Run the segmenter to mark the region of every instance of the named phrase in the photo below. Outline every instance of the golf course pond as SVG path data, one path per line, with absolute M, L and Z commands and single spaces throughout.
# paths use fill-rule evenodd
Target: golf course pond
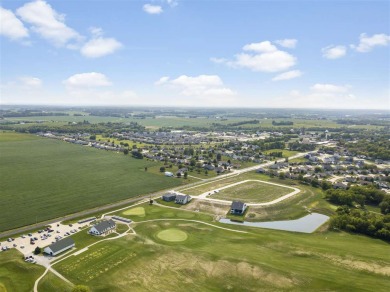
M 252 227 L 257 227 L 271 229 L 288 231 L 308 233 L 312 233 L 313 232 L 326 222 L 328 221 L 329 217 L 325 215 L 317 213 L 312 213 L 299 219 L 293 220 L 280 221 L 260 222 L 250 222 L 246 221 L 242 222 L 232 221 L 229 219 L 223 218 L 218 221 L 221 223 L 249 226 Z

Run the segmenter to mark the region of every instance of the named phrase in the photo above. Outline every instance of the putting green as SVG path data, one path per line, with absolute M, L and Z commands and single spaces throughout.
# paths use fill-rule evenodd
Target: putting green
M 159 232 L 157 235 L 158 238 L 165 241 L 174 242 L 178 242 L 185 241 L 188 237 L 187 233 L 178 229 L 172 228 L 171 229 L 167 229 Z
M 141 217 L 144 217 L 145 215 L 145 211 L 144 207 L 135 207 L 137 208 L 132 208 L 124 211 L 124 212 L 121 213 L 124 215 L 133 215 Z

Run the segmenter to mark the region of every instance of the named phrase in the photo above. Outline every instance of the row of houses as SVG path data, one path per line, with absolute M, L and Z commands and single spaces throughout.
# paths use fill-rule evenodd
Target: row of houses
M 162 196 L 162 200 L 168 202 L 173 202 L 173 201 L 177 204 L 179 204 L 184 205 L 188 203 L 192 200 L 191 196 L 182 194 L 179 194 L 172 191 L 167 193 Z

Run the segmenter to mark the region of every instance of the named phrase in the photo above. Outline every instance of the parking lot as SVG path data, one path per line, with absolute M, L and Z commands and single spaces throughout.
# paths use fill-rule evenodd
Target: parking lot
M 88 226 L 89 222 L 81 224 L 77 223 L 69 224 L 70 225 L 61 224 L 61 222 L 57 222 L 48 226 L 48 228 L 42 229 L 38 232 L 27 233 L 20 236 L 11 238 L 11 242 L 10 239 L 6 239 L 0 242 L 0 252 L 6 252 L 5 249 L 16 248 L 25 256 L 31 255 L 37 246 L 43 249 L 45 247 L 51 244 L 57 240 L 74 234 L 84 227 Z

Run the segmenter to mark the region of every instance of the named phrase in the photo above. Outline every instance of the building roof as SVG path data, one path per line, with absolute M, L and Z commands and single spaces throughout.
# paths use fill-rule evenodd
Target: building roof
M 167 193 L 162 196 L 166 198 L 176 197 L 176 194 L 174 193 Z
M 188 195 L 176 195 L 176 199 L 179 200 L 183 200 L 188 197 L 190 196 Z
M 244 208 L 245 203 L 238 201 L 233 201 L 231 207 L 231 209 L 238 210 L 243 210 Z
M 74 244 L 74 240 L 70 237 L 66 237 L 68 238 L 64 238 L 54 243 L 47 247 L 51 249 L 53 253 L 55 253 L 61 250 Z
M 93 226 L 99 233 L 101 233 L 109 229 L 111 229 L 115 227 L 116 223 L 111 219 L 107 221 L 107 220 L 102 221 L 97 224 Z

